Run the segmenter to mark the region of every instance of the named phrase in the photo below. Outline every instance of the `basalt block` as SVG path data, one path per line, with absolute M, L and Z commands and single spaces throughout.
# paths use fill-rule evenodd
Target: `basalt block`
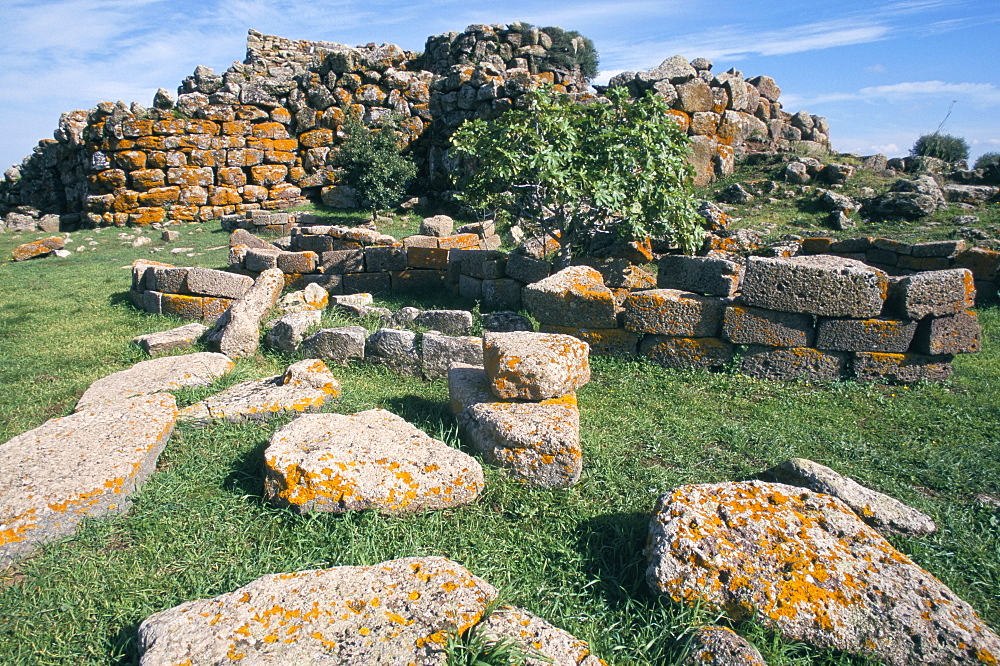
M 383 328 L 371 334 L 367 339 L 365 349 L 365 360 L 384 365 L 402 374 L 418 376 L 422 373 L 420 355 L 417 340 L 418 334 L 411 331 L 387 328 Z
M 385 410 L 374 409 L 352 415 L 320 414 L 303 416 L 274 433 L 265 452 L 265 497 L 279 506 L 288 506 L 300 513 L 319 512 L 341 513 L 351 510 L 375 509 L 385 514 L 402 514 L 459 506 L 474 501 L 484 487 L 482 469 L 475 459 L 427 435 L 401 418 Z
M 53 419 L 0 445 L 0 566 L 5 567 L 30 554 L 41 544 L 72 534 L 83 519 L 123 512 L 128 508 L 128 499 L 154 470 L 157 459 L 173 431 L 177 412 L 173 396 L 165 394 L 123 397 L 110 402 L 91 403 L 69 416 Z
M 541 324 L 539 332 L 569 335 L 590 345 L 590 355 L 626 357 L 634 357 L 637 352 L 637 346 L 640 338 L 638 334 L 622 328 L 600 329 L 569 327 Z
M 600 273 L 592 268 L 584 266 L 571 266 L 537 282 L 527 285 L 522 292 L 522 303 L 539 322 L 557 325 L 594 328 L 613 328 L 618 325 L 613 293 L 604 283 Z
M 888 275 L 859 261 L 826 255 L 791 257 L 749 257 L 742 287 L 742 298 L 747 305 L 780 311 L 805 313 L 829 317 L 871 318 L 880 315 L 888 292 Z
M 697 631 L 692 637 L 688 655 L 680 666 L 767 666 L 760 652 L 745 639 L 737 634 L 729 628 L 717 626 L 707 626 Z
M 978 316 L 974 311 L 966 310 L 950 317 L 928 318 L 921 321 L 914 341 L 914 351 L 930 355 L 972 353 L 980 351 L 982 330 L 978 320 Z
M 624 318 L 624 327 L 628 330 L 638 333 L 696 338 L 711 337 L 717 335 L 726 305 L 725 299 L 671 289 L 657 289 L 632 292 L 623 302 Z
M 732 305 L 727 307 L 723 316 L 722 338 L 737 344 L 750 344 L 780 347 L 811 347 L 815 338 L 815 328 L 812 315 L 782 312 L 740 305 Z
M 798 379 L 813 381 L 831 381 L 840 378 L 846 371 L 849 355 L 845 353 L 824 351 L 806 347 L 779 348 L 750 345 L 746 350 L 739 363 L 739 371 L 755 378 L 783 381 Z
M 239 299 L 253 285 L 254 281 L 251 277 L 230 272 L 196 267 L 187 268 L 186 285 L 187 293 L 232 299 Z
M 974 306 L 975 300 L 975 288 L 972 271 L 963 268 L 920 273 L 903 277 L 893 284 L 889 305 L 905 318 L 918 320 L 926 316 L 938 317 L 956 314 Z
M 900 320 L 881 318 L 868 319 L 819 319 L 815 347 L 823 350 L 903 353 L 908 350 L 917 329 L 917 322 L 910 320 Z
M 77 402 L 76 411 L 98 404 L 114 403 L 133 396 L 164 392 L 188 386 L 205 386 L 231 371 L 236 366 L 227 355 L 211 352 L 203 352 L 187 355 L 164 357 L 140 362 L 128 369 L 111 374 L 92 383 Z
M 907 384 L 924 380 L 934 382 L 944 381 L 952 375 L 952 355 L 927 355 L 915 353 L 891 353 L 859 352 L 854 355 L 853 366 L 854 375 L 860 381 L 889 381 Z
M 284 275 L 278 268 L 271 268 L 261 273 L 251 288 L 226 311 L 208 334 L 208 338 L 218 343 L 220 351 L 234 358 L 240 358 L 254 355 L 259 347 L 260 337 L 259 324 L 265 313 L 276 304 L 284 285 Z
M 270 347 L 289 353 L 293 353 L 297 351 L 307 331 L 311 328 L 317 326 L 321 323 L 322 312 L 315 309 L 305 309 L 301 311 L 289 313 L 270 323 L 271 327 L 264 338 Z
M 208 331 L 208 327 L 196 322 L 165 331 L 138 336 L 133 339 L 133 343 L 138 344 L 149 356 L 158 356 L 174 350 L 193 347 L 204 333 Z
M 734 353 L 734 345 L 714 337 L 696 338 L 677 337 L 657 335 L 647 335 L 640 341 L 637 354 L 648 358 L 665 368 L 678 369 L 714 369 L 722 367 L 732 361 Z
M 300 347 L 303 353 L 310 357 L 343 363 L 353 359 L 363 359 L 365 354 L 365 345 L 368 334 L 366 328 L 359 326 L 348 326 L 335 328 L 321 329 L 303 339 Z
M 729 297 L 734 295 L 739 289 L 743 274 L 742 266 L 734 262 L 719 258 L 678 255 L 666 255 L 658 262 L 657 287 L 692 292 L 704 295 Z
M 788 638 L 879 660 L 891 666 L 914 666 L 926 664 L 990 664 L 1000 657 L 1000 639 L 977 615 L 973 609 L 938 580 L 912 562 L 835 497 L 785 485 L 756 481 L 682 486 L 659 498 L 650 527 L 646 578 L 653 590 L 683 603 L 708 605 L 736 621 L 752 618 Z
M 483 365 L 483 343 L 482 338 L 474 336 L 455 336 L 447 335 L 434 331 L 428 331 L 422 335 L 421 343 L 421 359 L 423 376 L 427 379 L 435 379 L 447 376 L 449 367 L 454 363 L 460 363 L 474 365 Z
M 497 333 L 488 332 L 483 336 L 484 365 L 495 396 L 504 399 L 542 400 L 567 394 L 590 382 L 589 347 L 586 343 L 567 335 L 525 332 Z

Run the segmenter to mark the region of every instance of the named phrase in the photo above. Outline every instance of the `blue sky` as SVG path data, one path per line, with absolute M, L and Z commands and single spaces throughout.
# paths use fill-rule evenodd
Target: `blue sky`
M 835 149 L 847 152 L 905 155 L 918 136 L 934 131 L 948 115 L 942 131 L 966 138 L 973 156 L 1000 149 L 1000 3 L 996 0 L 903 0 L 896 2 L 841 0 L 835 2 L 692 0 L 606 0 L 482 2 L 478 0 L 414 2 L 391 0 L 0 0 L 0 156 L 0 170 L 20 161 L 40 139 L 51 137 L 61 111 L 92 107 L 101 100 L 150 103 L 157 87 L 173 90 L 201 63 L 221 72 L 244 57 L 247 29 L 294 38 L 348 43 L 394 42 L 409 50 L 422 51 L 425 37 L 472 24 L 521 21 L 576 30 L 593 39 L 601 55 L 602 80 L 623 69 L 646 69 L 675 54 L 713 59 L 716 73 L 735 67 L 748 76 L 766 74 L 778 81 L 785 109 L 827 116 Z

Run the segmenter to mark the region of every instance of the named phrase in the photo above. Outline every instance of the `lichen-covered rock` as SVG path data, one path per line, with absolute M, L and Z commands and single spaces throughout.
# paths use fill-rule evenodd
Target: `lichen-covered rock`
M 383 328 L 371 334 L 367 339 L 365 349 L 365 360 L 384 365 L 402 374 L 417 376 L 421 374 L 421 361 L 417 342 L 418 336 L 415 332 L 388 328 Z
M 761 475 L 761 479 L 805 488 L 836 497 L 845 503 L 865 522 L 879 531 L 918 536 L 933 533 L 937 526 L 929 516 L 904 504 L 892 497 L 863 486 L 852 479 L 841 475 L 829 468 L 809 460 L 798 458 L 792 458 L 768 470 Z
M 265 454 L 265 497 L 279 506 L 288 506 L 301 513 L 375 509 L 386 514 L 403 514 L 462 505 L 474 501 L 484 487 L 482 469 L 475 459 L 427 435 L 391 412 L 375 409 L 351 415 L 319 414 L 302 416 L 273 434 Z
M 41 544 L 72 534 L 84 518 L 118 513 L 127 509 L 128 499 L 154 470 L 157 459 L 173 431 L 177 413 L 173 395 L 160 394 L 118 398 L 112 401 L 92 404 L 69 416 L 53 419 L 0 445 L 0 567 L 5 567 L 29 554 Z
M 472 313 L 464 310 L 428 310 L 419 313 L 411 322 L 415 326 L 436 330 L 446 335 L 455 336 L 467 335 L 472 328 L 473 320 Z
M 310 308 L 301 311 L 289 313 L 270 323 L 270 328 L 265 336 L 265 340 L 270 347 L 289 353 L 293 353 L 297 351 L 304 337 L 307 330 L 321 323 L 322 313 L 318 310 Z
M 694 338 L 714 337 L 718 332 L 727 302 L 723 298 L 707 296 L 673 289 L 656 289 L 632 292 L 623 303 L 625 328 L 633 332 Z
M 952 355 L 937 355 L 933 356 L 914 353 L 898 353 L 856 352 L 853 361 L 853 371 L 856 379 L 860 381 L 889 381 L 907 384 L 924 380 L 934 382 L 947 380 L 952 374 Z
M 614 300 L 612 292 L 604 283 L 600 272 L 587 266 L 571 266 L 537 282 L 527 285 L 522 292 L 523 304 L 539 322 L 557 325 L 596 328 L 613 328 L 618 325 Z
M 749 345 L 741 358 L 739 367 L 741 372 L 755 378 L 782 381 L 797 379 L 812 381 L 831 381 L 839 378 L 845 373 L 849 354 L 844 353 L 824 351 L 806 347 L 797 347 L 781 348 Z
M 33 258 L 45 256 L 50 254 L 65 247 L 65 238 L 58 236 L 54 236 L 20 245 L 13 250 L 11 256 L 14 261 L 22 261 Z
M 277 267 L 262 271 L 251 287 L 219 319 L 208 335 L 209 339 L 218 343 L 221 352 L 233 358 L 241 358 L 254 355 L 259 347 L 260 337 L 260 322 L 266 312 L 275 305 L 284 286 L 284 275 Z
M 666 255 L 658 262 L 657 287 L 692 292 L 704 295 L 729 297 L 734 295 L 739 289 L 744 269 L 737 263 L 719 258 L 686 256 L 688 255 Z
M 302 340 L 300 348 L 306 356 L 343 363 L 351 359 L 364 359 L 365 353 L 365 345 L 368 334 L 366 328 L 359 326 L 350 326 L 319 330 Z
M 524 666 L 601 666 L 604 662 L 590 653 L 588 644 L 527 611 L 508 606 L 494 612 L 476 628 L 491 640 L 507 638 L 514 641 L 528 658 L 524 660 Z
M 128 369 L 114 373 L 92 383 L 79 400 L 75 409 L 79 411 L 89 405 L 112 402 L 138 395 L 165 392 L 187 386 L 205 386 L 232 370 L 236 366 L 227 355 L 211 352 L 202 352 L 193 354 L 158 358 L 140 362 Z
M 908 350 L 917 329 L 917 322 L 910 320 L 900 320 L 883 318 L 871 319 L 820 319 L 816 331 L 816 347 L 823 350 L 903 353 Z
M 930 664 L 993 664 L 1000 658 L 1000 641 L 971 608 L 942 583 L 905 557 L 838 499 L 791 486 L 756 481 L 683 486 L 659 498 L 650 527 L 647 579 L 653 590 L 687 603 L 704 603 L 721 610 L 735 621 L 752 618 L 789 638 L 879 659 L 893 666 L 914 666 Z
M 485 369 L 495 396 L 504 399 L 542 400 L 567 394 L 590 382 L 589 344 L 568 335 L 525 332 L 495 333 L 487 332 L 483 339 Z
M 421 336 L 421 359 L 423 376 L 427 379 L 434 379 L 446 377 L 448 373 L 448 369 L 452 363 L 462 363 L 480 366 L 483 362 L 483 343 L 482 338 L 474 336 L 457 336 L 445 335 L 435 331 L 428 331 Z
M 692 636 L 688 655 L 680 666 L 768 666 L 757 649 L 743 638 L 728 628 L 716 626 L 708 626 L 699 630 Z
M 546 333 L 554 333 L 572 336 L 588 344 L 590 348 L 590 355 L 625 357 L 634 357 L 637 352 L 637 347 L 640 335 L 622 328 L 602 329 L 596 329 L 576 327 L 568 327 L 543 324 L 539 328 L 539 332 Z
M 208 327 L 196 322 L 165 331 L 137 336 L 133 339 L 133 343 L 138 344 L 149 356 L 156 356 L 179 349 L 189 348 L 195 345 L 202 335 L 208 331 Z
M 722 338 L 737 344 L 750 344 L 780 347 L 811 347 L 815 338 L 815 328 L 812 315 L 782 312 L 739 305 L 732 305 L 727 307 L 723 316 Z
M 330 400 L 340 395 L 340 384 L 321 360 L 307 359 L 290 365 L 284 374 L 269 378 L 241 383 L 181 410 L 178 414 L 178 420 L 203 424 L 218 420 L 237 421 L 264 419 L 286 413 L 298 413 L 316 411 Z
M 694 338 L 657 335 L 648 335 L 641 340 L 638 347 L 638 354 L 652 360 L 665 368 L 680 369 L 709 369 L 723 367 L 732 360 L 734 353 L 733 345 L 718 338 L 712 337 Z
M 240 298 L 253 285 L 254 281 L 251 277 L 225 271 L 196 267 L 186 268 L 186 278 L 185 283 L 186 293 L 234 299 Z
M 967 310 L 950 317 L 926 318 L 921 321 L 914 340 L 914 350 L 921 353 L 933 355 L 967 353 L 974 353 L 981 350 L 981 327 L 978 321 L 978 315 L 973 311 Z
M 935 271 L 928 271 L 904 277 L 893 283 L 890 301 L 890 305 L 903 316 L 909 319 L 919 320 L 926 316 L 942 316 L 953 315 L 974 306 L 975 298 L 975 288 L 973 274 L 967 268 Z
M 870 267 L 859 261 L 826 255 L 790 257 L 750 257 L 747 263 L 742 289 L 742 298 L 747 305 L 788 312 L 799 312 L 829 317 L 871 318 L 880 315 L 888 292 L 888 277 L 884 272 Z

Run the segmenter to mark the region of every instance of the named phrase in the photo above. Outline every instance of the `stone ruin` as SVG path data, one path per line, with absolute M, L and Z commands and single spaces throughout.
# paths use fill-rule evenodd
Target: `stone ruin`
M 221 74 L 201 65 L 181 83 L 176 97 L 161 88 L 151 105 L 100 102 L 95 109 L 64 113 L 52 139 L 43 140 L 22 163 L 7 170 L 0 186 L 0 229 L 57 231 L 82 226 L 169 224 L 200 221 L 258 210 L 280 210 L 311 200 L 345 208 L 356 205 L 353 191 L 343 183 L 336 159 L 344 121 L 350 113 L 374 122 L 393 113 L 401 119 L 400 140 L 419 165 L 419 188 L 426 193 L 448 191 L 454 160 L 448 153 L 449 137 L 467 118 L 489 119 L 524 104 L 524 92 L 543 83 L 582 97 L 592 97 L 579 65 L 568 69 L 547 32 L 518 24 L 477 26 L 428 38 L 424 53 L 412 53 L 390 44 L 357 46 L 286 39 L 249 31 L 246 59 Z M 732 172 L 735 157 L 747 152 L 785 149 L 794 144 L 809 152 L 829 148 L 829 127 L 824 119 L 802 112 L 791 114 L 781 109 L 779 88 L 769 76 L 746 79 L 735 69 L 714 76 L 711 61 L 674 56 L 650 71 L 614 76 L 610 86 L 626 86 L 634 96 L 653 91 L 672 103 L 671 115 L 691 137 L 698 183 Z

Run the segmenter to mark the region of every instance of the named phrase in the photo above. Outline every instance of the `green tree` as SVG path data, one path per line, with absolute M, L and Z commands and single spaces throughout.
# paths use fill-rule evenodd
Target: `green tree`
M 975 162 L 974 167 L 976 169 L 983 169 L 1000 166 L 1000 153 L 996 152 L 988 152 L 979 156 Z
M 914 156 L 923 156 L 934 157 L 949 162 L 954 162 L 968 158 L 969 147 L 964 138 L 935 132 L 931 134 L 923 135 L 918 138 L 910 152 Z
M 367 126 L 356 118 L 350 117 L 342 127 L 347 137 L 340 147 L 338 164 L 344 168 L 344 178 L 346 183 L 357 191 L 362 207 L 371 209 L 373 221 L 379 211 L 392 207 L 406 192 L 407 186 L 417 174 L 417 169 L 409 155 L 402 154 L 396 130 L 397 123 L 394 118 Z
M 451 138 L 456 153 L 466 158 L 458 173 L 459 198 L 485 215 L 494 215 L 523 223 L 537 238 L 558 238 L 561 246 L 557 263 L 564 267 L 597 231 L 612 231 L 629 240 L 651 237 L 667 239 L 686 252 L 693 252 L 702 241 L 703 229 L 692 194 L 693 168 L 688 160 L 689 140 L 667 113 L 669 108 L 663 98 L 651 94 L 633 102 L 623 89 L 610 89 L 607 101 L 577 102 L 567 95 L 540 88 L 530 93 L 528 109 L 511 111 L 490 122 L 467 120 Z

